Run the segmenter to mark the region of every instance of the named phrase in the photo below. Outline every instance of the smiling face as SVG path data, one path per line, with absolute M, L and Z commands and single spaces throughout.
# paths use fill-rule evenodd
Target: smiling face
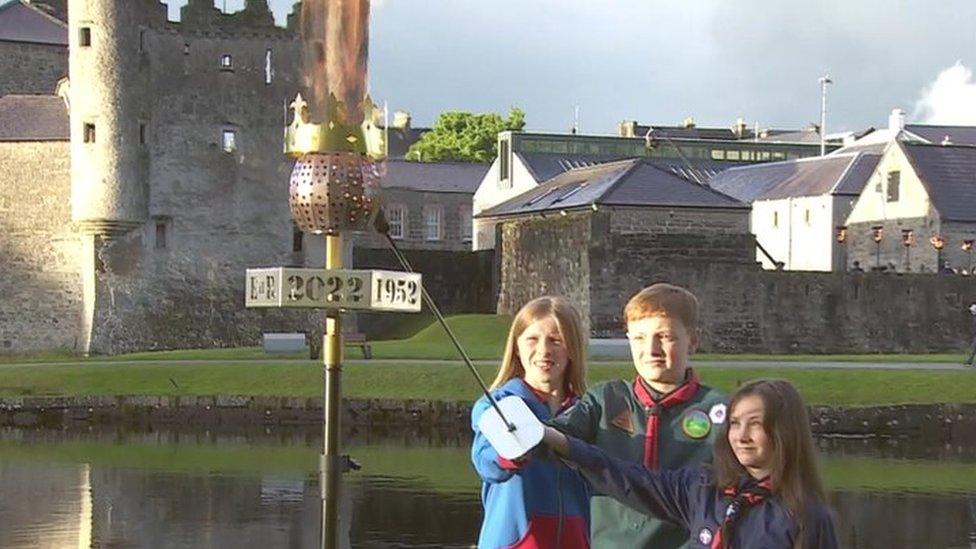
M 569 356 L 565 342 L 556 319 L 552 316 L 547 316 L 531 322 L 518 337 L 516 342 L 519 361 L 524 371 L 524 380 L 533 388 L 546 391 L 563 387 L 563 382 L 568 365 Z
M 684 324 L 676 318 L 658 315 L 627 322 L 627 336 L 630 342 L 632 356 L 635 368 L 640 376 L 654 389 L 661 392 L 670 392 L 684 381 L 689 362 L 689 358 L 697 346 L 697 335 L 690 332 Z
M 772 440 L 766 432 L 764 427 L 765 405 L 760 395 L 753 394 L 744 397 L 737 401 L 729 416 L 728 431 L 728 441 L 737 460 L 753 477 L 759 479 L 769 476 L 773 457 L 773 447 Z

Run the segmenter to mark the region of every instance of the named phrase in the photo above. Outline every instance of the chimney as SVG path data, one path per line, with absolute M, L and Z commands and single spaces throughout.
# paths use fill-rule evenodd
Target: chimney
M 408 112 L 402 111 L 396 111 L 394 114 L 393 127 L 396 129 L 409 129 L 411 122 L 411 116 Z
M 637 122 L 631 120 L 629 121 L 621 121 L 618 125 L 618 137 L 636 137 L 636 130 Z
M 905 125 L 905 111 L 899 108 L 894 108 L 889 117 L 889 129 L 893 131 L 899 131 L 904 129 Z
M 680 124 L 681 129 L 682 128 L 695 128 L 696 126 L 695 121 L 693 117 L 689 116 L 684 119 Z
M 736 137 L 740 139 L 744 136 L 747 129 L 746 123 L 742 117 L 738 117 L 732 129 Z

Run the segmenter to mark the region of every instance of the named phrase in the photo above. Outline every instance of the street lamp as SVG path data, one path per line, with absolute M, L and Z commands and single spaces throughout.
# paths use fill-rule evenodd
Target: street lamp
M 914 234 L 912 229 L 902 229 L 902 242 L 905 248 L 905 252 L 906 258 L 905 269 L 907 273 L 911 270 L 910 261 L 910 251 L 911 247 L 915 244 L 915 239 Z
M 932 246 L 936 249 L 937 253 L 937 261 L 936 272 L 940 272 L 943 266 L 942 253 L 944 247 L 946 243 L 945 239 L 939 235 L 933 235 L 929 240 Z
M 884 236 L 883 233 L 883 226 L 878 225 L 871 228 L 874 241 L 876 245 L 876 270 L 880 270 L 880 246 Z
M 821 86 L 822 101 L 821 110 L 820 133 L 820 156 L 825 156 L 826 117 L 827 85 L 834 83 L 827 74 L 819 78 Z

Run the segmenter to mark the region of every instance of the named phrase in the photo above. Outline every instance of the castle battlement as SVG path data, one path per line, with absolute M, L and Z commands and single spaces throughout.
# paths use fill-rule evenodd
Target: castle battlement
M 212 0 L 192 0 L 180 9 L 180 22 L 172 22 L 168 24 L 184 29 L 218 31 L 230 37 L 236 37 L 244 33 L 259 35 L 266 32 L 268 36 L 280 34 L 296 35 L 297 15 L 300 10 L 301 2 L 295 2 L 291 15 L 289 14 L 287 27 L 278 27 L 266 0 L 246 0 L 244 9 L 233 13 L 224 13 L 213 5 Z

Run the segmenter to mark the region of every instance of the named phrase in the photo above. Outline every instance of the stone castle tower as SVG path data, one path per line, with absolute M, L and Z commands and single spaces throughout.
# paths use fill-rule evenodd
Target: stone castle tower
M 114 353 L 137 349 L 251 344 L 263 330 L 315 331 L 317 314 L 288 312 L 257 313 L 243 310 L 243 269 L 275 263 L 301 266 L 321 262 L 308 238 L 294 232 L 287 206 L 287 185 L 290 165 L 280 152 L 285 116 L 282 107 L 297 93 L 299 49 L 294 31 L 276 27 L 266 0 L 248 0 L 243 11 L 227 16 L 214 8 L 212 0 L 189 0 L 178 23 L 167 22 L 165 5 L 155 0 L 69 0 L 69 104 L 71 144 L 71 217 L 78 231 L 83 302 L 78 329 L 78 350 L 85 353 Z

